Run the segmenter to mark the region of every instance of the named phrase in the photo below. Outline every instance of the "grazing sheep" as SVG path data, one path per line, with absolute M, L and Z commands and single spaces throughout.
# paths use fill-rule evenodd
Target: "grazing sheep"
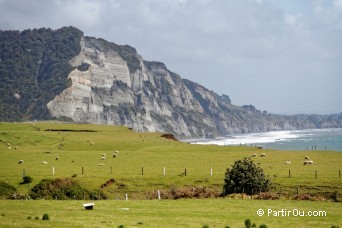
M 94 145 L 94 142 L 90 142 L 90 145 Z
M 266 157 L 266 153 L 263 153 L 259 156 L 262 157 Z
M 13 148 L 16 150 L 19 148 L 17 147 Z
M 119 154 L 119 151 L 117 150 L 114 151 L 116 152 L 114 153 Z
M 107 158 L 103 156 L 102 155 L 101 160 L 105 160 Z
M 102 154 L 102 157 L 106 157 L 106 154 Z
M 8 147 L 8 149 L 11 149 L 11 147 Z
M 6 146 L 10 147 L 12 145 L 10 143 L 6 143 Z
M 251 157 L 257 157 L 257 154 L 255 153 L 256 154 L 252 154 Z
M 87 139 L 87 142 L 90 142 L 90 139 Z
M 57 157 L 54 159 L 59 160 L 59 156 L 55 156 Z
M 42 165 L 43 164 L 45 165 L 49 163 L 46 161 L 42 161 Z
M 104 166 L 104 164 L 103 163 L 99 163 L 98 166 Z
M 20 160 L 19 159 L 18 164 L 22 164 L 24 161 L 25 160 Z
M 309 156 L 305 156 L 305 160 L 310 160 L 310 157 Z
M 259 149 L 263 149 L 263 147 L 262 146 L 258 146 L 255 148 Z
M 291 164 L 291 161 L 285 161 L 285 164 Z
M 303 162 L 305 163 L 302 165 L 312 165 L 314 162 L 311 160 L 307 160 Z
M 117 155 L 118 154 L 113 154 L 113 158 L 115 158 Z

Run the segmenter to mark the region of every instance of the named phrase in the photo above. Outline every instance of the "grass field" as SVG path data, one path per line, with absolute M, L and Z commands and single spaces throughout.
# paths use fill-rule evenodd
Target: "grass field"
M 1 201 L 0 216 L 0 221 L 1 227 L 117 227 L 122 224 L 126 227 L 202 227 L 207 224 L 210 227 L 244 227 L 244 223 L 245 219 L 249 219 L 258 226 L 265 223 L 268 227 L 325 227 L 329 228 L 333 225 L 342 225 L 342 220 L 341 213 L 342 207 L 342 203 L 281 200 L 272 201 L 256 200 L 211 199 L 193 199 L 191 200 L 130 200 L 126 201 L 118 200 L 109 200 L 95 201 L 95 205 L 93 210 L 85 210 L 83 207 L 83 201 L 50 201 L 41 200 L 35 201 Z M 282 210 L 291 211 L 295 210 L 294 214 L 288 214 L 288 216 L 284 216 L 280 213 L 276 216 L 267 214 L 268 209 L 276 211 Z M 265 212 L 265 216 L 258 216 L 256 212 L 262 208 Z M 46 221 L 41 221 L 42 217 L 46 212 L 49 216 L 50 220 Z M 306 216 L 311 212 L 317 212 L 316 216 Z M 327 213 L 319 216 L 319 211 Z M 39 216 L 40 220 L 35 220 L 35 216 Z M 30 215 L 31 219 L 27 219 Z
M 40 215 L 47 213 L 54 218 L 47 222 L 53 227 L 74 222 L 75 226 L 92 226 L 87 224 L 94 219 L 97 227 L 104 226 L 112 227 L 122 224 L 130 227 L 142 222 L 149 227 L 153 224 L 169 224 L 173 226 L 188 224 L 189 227 L 200 227 L 206 224 L 210 226 L 223 227 L 227 225 L 234 227 L 243 227 L 244 219 L 249 218 L 259 224 L 264 223 L 273 227 L 281 227 L 285 221 L 294 224 L 301 221 L 305 224 L 315 224 L 322 227 L 330 227 L 329 223 L 341 225 L 341 203 L 278 200 L 272 201 L 220 199 L 143 201 L 145 198 L 158 190 L 165 190 L 181 188 L 185 186 L 204 186 L 217 191 L 222 191 L 225 170 L 237 160 L 256 154 L 266 153 L 267 157 L 261 158 L 260 156 L 253 158 L 271 178 L 274 185 L 272 191 L 286 198 L 293 198 L 298 192 L 325 196 L 336 193 L 340 197 L 342 193 L 342 184 L 339 172 L 342 168 L 342 153 L 330 151 L 292 151 L 258 150 L 253 147 L 241 147 L 206 145 L 192 145 L 162 138 L 160 133 L 137 133 L 124 127 L 80 124 L 40 123 L 0 123 L 0 180 L 5 181 L 17 188 L 19 192 L 25 194 L 43 178 L 72 177 L 88 189 L 97 189 L 112 177 L 116 182 L 102 189 L 111 199 L 123 199 L 127 193 L 130 201 L 117 200 L 97 201 L 96 210 L 88 211 L 80 209 L 81 201 L 0 201 L 2 213 L 0 224 L 11 226 L 16 226 L 15 210 L 21 211 L 23 223 L 30 227 L 44 226 L 44 221 L 28 221 L 25 217 Z M 262 209 L 272 206 L 276 209 L 285 206 L 291 209 L 297 205 L 306 210 L 323 207 L 329 212 L 327 218 L 282 218 L 260 217 L 255 214 L 259 204 Z M 29 185 L 20 185 L 24 169 L 26 175 L 33 177 L 33 182 Z M 314 165 L 302 166 L 306 154 L 314 161 Z M 116 149 L 121 153 L 115 158 L 111 157 Z M 107 156 L 105 160 L 100 160 L 104 152 Z M 289 166 L 283 163 L 288 160 L 292 162 Z M 18 164 L 18 160 L 24 160 L 24 164 Z M 175 217 L 179 218 L 179 223 L 173 219 Z M 296 227 L 307 227 L 310 225 L 301 225 Z M 128 207 L 129 211 L 119 210 Z M 186 168 L 187 176 L 183 174 Z M 41 161 L 49 163 L 45 165 Z M 133 222 L 131 215 L 135 218 Z

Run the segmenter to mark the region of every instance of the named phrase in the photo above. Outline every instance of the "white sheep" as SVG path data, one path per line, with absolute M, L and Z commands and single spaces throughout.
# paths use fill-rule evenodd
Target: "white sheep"
M 55 156 L 57 157 L 54 159 L 59 160 L 59 156 Z
M 90 145 L 94 145 L 94 142 L 90 142 Z
M 261 157 L 265 157 L 266 155 L 266 153 L 263 153 L 259 156 Z
M 6 143 L 6 146 L 10 147 L 12 145 L 10 143 Z
M 105 155 L 103 152 L 102 157 L 106 157 L 106 153 Z
M 24 161 L 25 160 L 20 160 L 19 159 L 18 164 L 22 164 Z
M 309 156 L 305 156 L 305 160 L 310 160 L 310 157 Z
M 256 154 L 252 154 L 251 157 L 257 157 L 257 154 L 255 153 Z
M 90 139 L 87 139 L 87 142 L 90 142 Z
M 103 156 L 102 155 L 101 160 L 105 160 L 107 158 Z
M 98 166 L 104 166 L 104 164 L 103 163 L 99 163 Z
M 303 162 L 305 163 L 302 165 L 312 165 L 314 162 L 311 160 L 307 160 Z
M 46 161 L 42 161 L 42 165 L 43 164 L 45 165 L 49 163 Z
M 19 148 L 17 147 L 13 148 L 16 150 Z
M 285 161 L 285 164 L 291 164 L 291 161 Z
M 119 154 L 119 151 L 117 150 L 114 151 L 116 152 L 114 153 Z

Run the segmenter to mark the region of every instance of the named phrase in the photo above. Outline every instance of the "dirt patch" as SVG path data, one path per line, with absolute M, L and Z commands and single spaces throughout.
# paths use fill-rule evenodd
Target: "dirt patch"
M 162 134 L 161 137 L 172 140 L 177 141 L 178 141 L 173 134 Z

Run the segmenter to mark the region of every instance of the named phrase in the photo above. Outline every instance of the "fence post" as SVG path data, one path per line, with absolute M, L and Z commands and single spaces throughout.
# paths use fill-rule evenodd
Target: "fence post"
M 55 173 L 55 169 L 56 168 L 52 167 L 52 175 L 56 174 Z
M 82 165 L 82 174 L 84 174 L 84 167 Z
M 184 173 L 186 177 L 187 175 L 187 169 L 185 167 L 185 172 Z
M 212 178 L 213 172 L 212 167 L 210 170 L 210 175 Z
M 166 167 L 164 167 L 163 170 L 163 174 L 165 177 L 166 173 Z
M 341 178 L 341 170 L 339 170 L 339 178 Z
M 158 196 L 158 200 L 160 200 L 161 199 L 160 192 L 159 188 L 157 192 Z
M 317 170 L 315 170 L 315 177 L 317 180 Z
M 23 169 L 22 173 L 22 177 L 25 177 L 25 169 Z
M 112 174 L 112 167 L 111 165 L 111 169 L 110 173 Z
M 144 169 L 145 168 L 141 167 L 141 175 L 144 175 Z
M 289 178 L 291 178 L 291 173 L 290 168 L 288 174 L 289 172 Z

